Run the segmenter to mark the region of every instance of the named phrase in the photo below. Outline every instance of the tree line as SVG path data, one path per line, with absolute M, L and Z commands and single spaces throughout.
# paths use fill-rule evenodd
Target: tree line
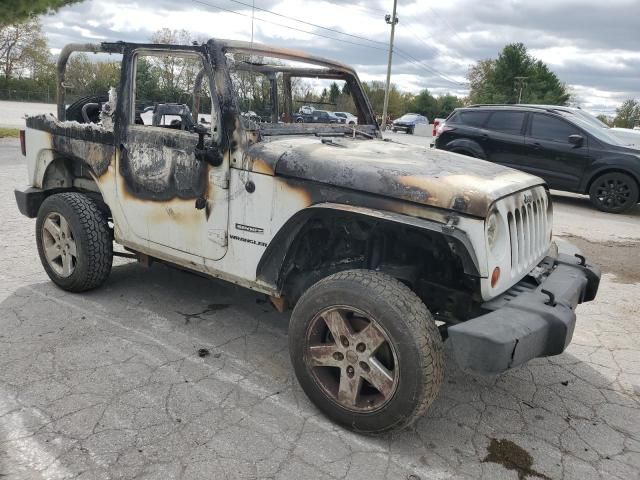
M 468 69 L 469 96 L 462 98 L 449 93 L 435 97 L 427 88 L 416 94 L 401 91 L 395 84 L 390 85 L 388 113 L 393 119 L 409 112 L 421 114 L 431 119 L 447 117 L 456 107 L 481 103 L 520 103 L 565 105 L 572 99 L 569 89 L 544 63 L 530 55 L 522 42 L 506 45 L 495 59 L 480 60 Z M 51 102 L 55 101 L 56 81 L 55 57 L 51 54 L 40 21 L 32 13 L 25 18 L 7 17 L 0 22 L 0 99 L 6 99 Z M 138 99 L 153 99 L 189 103 L 195 76 L 201 67 L 196 59 L 145 57 L 138 62 Z M 90 94 L 105 94 L 110 87 L 120 84 L 120 60 L 111 58 L 92 58 L 84 54 L 73 54 L 69 60 L 65 82 L 68 101 Z M 355 112 L 351 96 L 344 85 L 332 84 L 320 91 L 301 79 L 294 79 L 292 86 L 295 107 L 307 104 L 326 110 Z M 235 72 L 234 82 L 241 109 L 245 111 L 251 109 L 264 116 L 270 108 L 270 85 L 264 76 L 247 72 Z M 640 105 L 637 100 L 629 99 L 619 107 L 614 119 L 602 118 L 610 125 L 630 128 L 640 123 Z M 188 31 L 163 28 L 153 33 L 150 40 L 155 43 L 169 43 L 190 44 L 194 39 L 202 42 L 205 38 L 194 38 Z M 362 84 L 374 110 L 379 115 L 383 109 L 385 83 L 380 81 L 369 81 Z M 47 1 L 26 3 L 37 13 L 70 2 L 66 0 Z

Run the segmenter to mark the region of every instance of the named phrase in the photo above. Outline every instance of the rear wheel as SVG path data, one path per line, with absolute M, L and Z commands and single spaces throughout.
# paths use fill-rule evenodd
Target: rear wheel
M 466 150 L 452 150 L 453 153 L 456 153 L 474 158 L 477 158 L 476 155 L 475 155 L 470 152 Z
M 290 354 L 297 378 L 305 392 L 318 407 L 333 420 L 353 430 L 372 433 L 382 432 L 410 425 L 424 413 L 437 395 L 444 376 L 444 356 L 441 336 L 426 306 L 408 287 L 388 275 L 368 270 L 351 270 L 334 274 L 320 281 L 308 289 L 297 303 L 291 317 L 289 336 Z
M 597 208 L 602 211 L 610 213 L 621 213 L 631 208 L 638 203 L 639 197 L 639 189 L 638 185 L 634 179 L 628 175 L 620 172 L 610 172 L 597 177 L 592 183 L 589 192 L 591 202 Z
M 39 255 L 45 271 L 54 283 L 65 290 L 79 292 L 95 288 L 101 285 L 108 277 L 112 266 L 113 250 L 112 236 L 108 226 L 106 213 L 89 197 L 75 192 L 67 192 L 49 196 L 40 207 L 36 223 L 36 237 Z

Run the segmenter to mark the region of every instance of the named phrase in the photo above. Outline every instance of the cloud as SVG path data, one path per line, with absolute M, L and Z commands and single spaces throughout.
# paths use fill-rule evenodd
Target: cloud
M 462 83 L 470 65 L 481 59 L 495 58 L 507 42 L 523 42 L 536 57 L 545 61 L 572 90 L 583 107 L 610 114 L 625 98 L 640 98 L 640 36 L 637 31 L 637 0 L 538 0 L 534 2 L 523 0 L 449 0 L 445 3 L 414 0 L 399 5 L 392 81 L 402 89 L 417 92 L 425 88 L 437 94 L 449 92 L 459 95 L 467 93 Z M 384 20 L 384 15 L 391 12 L 389 2 L 356 0 L 254 0 L 257 8 L 275 12 L 255 11 L 253 25 L 254 41 L 298 49 L 353 65 L 363 80 L 385 80 L 389 27 Z M 189 30 L 197 38 L 217 37 L 250 40 L 252 32 L 251 8 L 239 3 L 251 4 L 252 0 L 135 0 L 88 0 L 62 9 L 56 14 L 43 19 L 52 49 L 57 50 L 67 43 L 81 41 L 148 41 L 153 32 L 163 27 Z M 283 16 L 298 18 L 304 22 L 296 22 Z

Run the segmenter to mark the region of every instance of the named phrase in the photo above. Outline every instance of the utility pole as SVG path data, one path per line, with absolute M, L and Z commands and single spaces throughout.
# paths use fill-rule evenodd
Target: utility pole
M 381 127 L 383 132 L 386 130 L 386 124 L 390 86 L 390 81 L 392 60 L 395 26 L 398 22 L 398 19 L 396 15 L 397 0 L 394 0 L 393 13 L 391 16 L 387 14 L 385 18 L 386 23 L 391 25 L 390 44 L 389 48 L 388 63 L 384 101 L 382 123 Z
M 514 79 L 516 84 L 515 87 L 517 89 L 519 85 L 518 105 L 519 104 L 521 103 L 522 93 L 523 89 L 526 84 L 526 80 L 528 79 L 528 76 L 515 76 Z

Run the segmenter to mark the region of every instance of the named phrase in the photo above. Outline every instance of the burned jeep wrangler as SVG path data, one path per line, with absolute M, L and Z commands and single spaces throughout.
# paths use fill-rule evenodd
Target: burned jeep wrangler
M 444 342 L 450 343 L 453 359 L 465 370 L 481 373 L 500 373 L 537 357 L 561 354 L 571 340 L 576 320 L 575 305 L 595 298 L 601 273 L 568 244 L 561 252 L 552 240 L 552 209 L 550 193 L 540 178 L 497 165 L 448 152 L 384 141 L 357 74 L 347 66 L 294 51 L 235 41 L 214 40 L 196 45 L 110 43 L 66 46 L 58 62 L 58 114 L 28 117 L 22 147 L 27 159 L 30 186 L 14 193 L 21 213 L 36 220 L 37 247 L 44 268 L 55 285 L 77 293 L 101 286 L 111 271 L 114 241 L 142 260 L 162 261 L 234 283 L 268 295 L 280 310 L 292 309 L 289 331 L 290 358 L 301 386 L 314 403 L 333 420 L 360 432 L 380 432 L 409 425 L 423 414 L 436 397 L 444 376 Z M 184 58 L 199 65 L 190 100 L 174 106 L 140 105 L 138 82 L 140 59 L 168 56 Z M 65 108 L 65 67 L 72 51 L 119 54 L 122 58 L 120 83 L 107 95 Z M 308 99 L 301 91 L 318 91 L 329 82 L 341 85 L 338 109 L 357 115 L 357 125 L 295 123 L 294 114 Z M 242 82 L 251 76 L 268 93 L 259 98 Z M 259 124 L 242 112 L 261 111 Z

